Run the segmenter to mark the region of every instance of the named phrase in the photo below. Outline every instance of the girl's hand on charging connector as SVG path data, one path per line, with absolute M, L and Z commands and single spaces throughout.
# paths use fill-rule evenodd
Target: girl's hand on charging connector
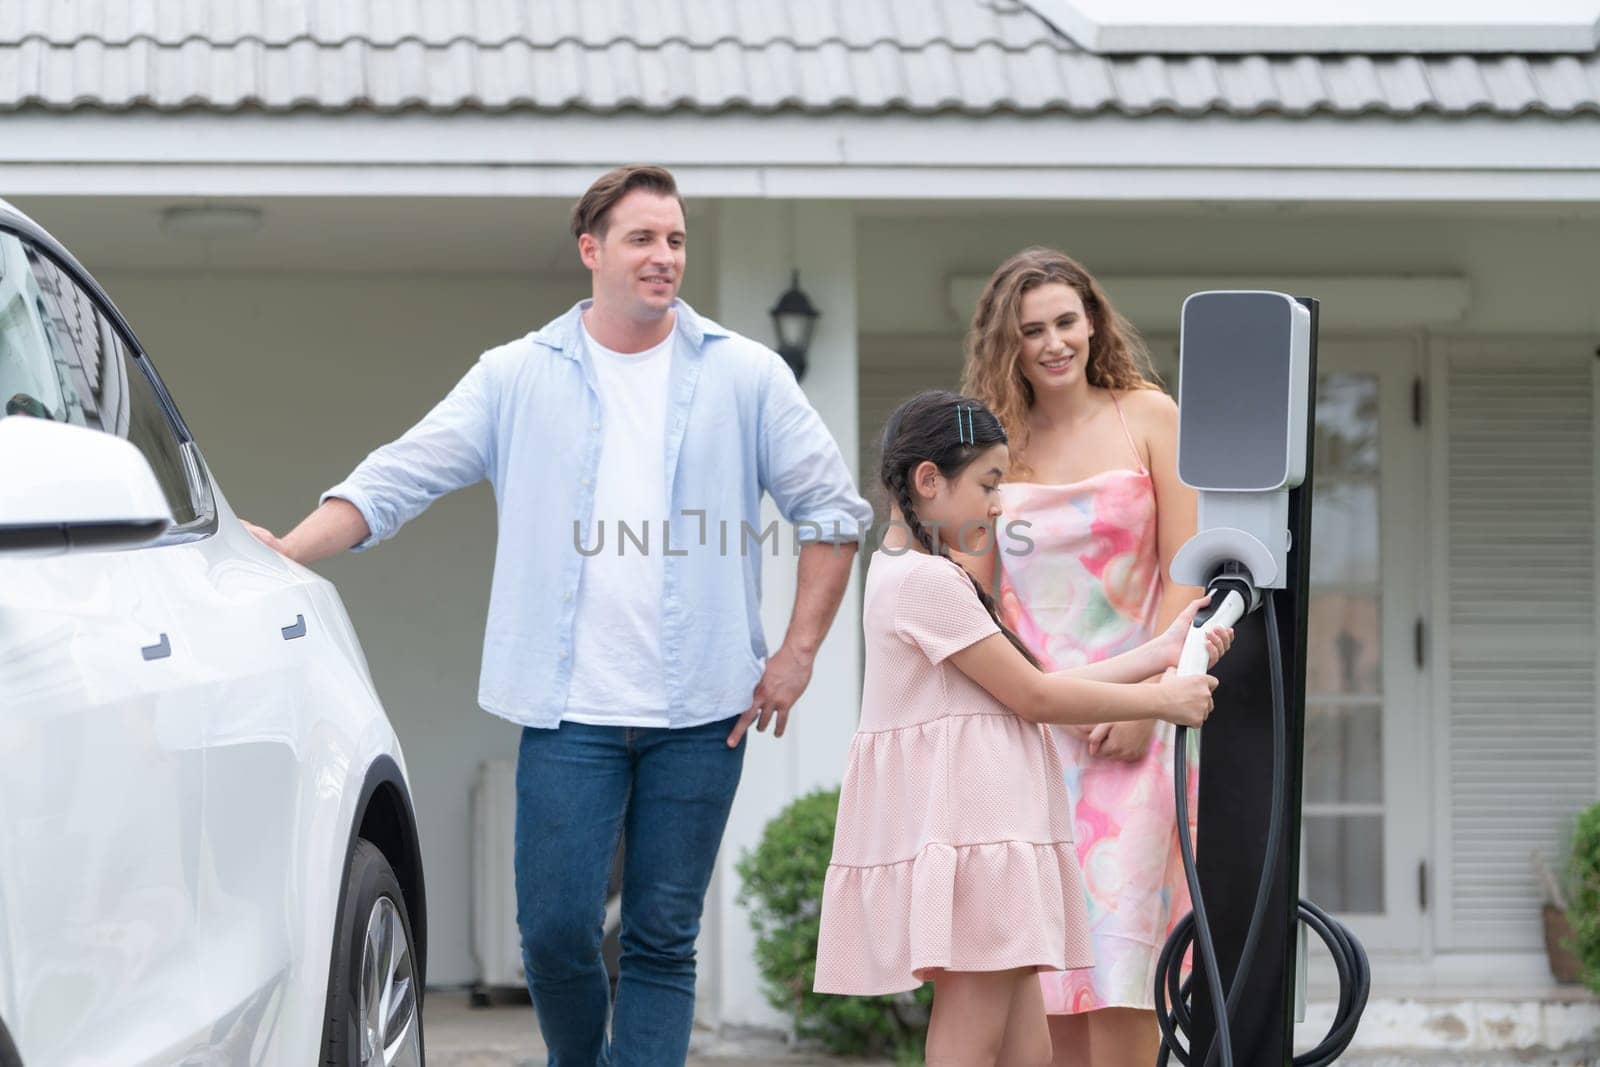
M 1174 724 L 1194 728 L 1201 727 L 1213 709 L 1213 693 L 1218 683 L 1217 679 L 1208 674 L 1178 677 L 1175 669 L 1169 668 L 1157 685 L 1158 708 L 1157 717 Z
M 1178 663 L 1188 632 L 1192 627 L 1195 616 L 1199 610 L 1210 602 L 1211 596 L 1207 594 L 1190 602 L 1179 614 L 1161 635 L 1155 638 L 1153 643 L 1158 647 L 1160 662 L 1166 667 L 1174 666 Z
M 1234 639 L 1234 629 L 1230 627 L 1224 627 L 1207 632 L 1208 658 L 1208 669 L 1215 667 L 1222 657 L 1229 650 Z
M 1155 639 L 1160 651 L 1160 662 L 1166 667 L 1176 667 L 1198 611 L 1210 603 L 1211 598 L 1210 594 L 1191 601 L 1161 636 Z M 1214 667 L 1231 646 L 1234 636 L 1233 627 L 1210 630 L 1207 635 L 1208 655 L 1208 668 Z

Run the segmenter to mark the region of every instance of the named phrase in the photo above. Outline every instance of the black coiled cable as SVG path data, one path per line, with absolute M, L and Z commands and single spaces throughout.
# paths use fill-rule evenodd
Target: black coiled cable
M 1193 979 L 1181 980 L 1181 961 L 1193 945 L 1208 980 L 1215 1023 L 1215 1038 L 1203 1061 L 1205 1066 L 1233 1067 L 1231 1022 L 1241 991 L 1246 987 L 1272 886 L 1281 862 L 1286 761 L 1286 704 L 1273 589 L 1264 591 L 1267 643 L 1273 702 L 1273 765 L 1266 863 L 1263 869 L 1234 980 L 1222 999 L 1215 995 L 1223 986 L 1197 874 L 1193 843 L 1188 832 L 1187 767 L 1188 728 L 1179 726 L 1174 737 L 1175 785 L 1180 848 L 1193 910 L 1176 925 L 1158 958 L 1154 990 L 1157 1020 L 1164 1038 L 1156 1067 L 1165 1067 L 1174 1056 L 1184 1067 L 1192 1066 L 1190 997 Z M 1348 928 L 1303 897 L 1298 902 L 1298 918 L 1318 934 L 1330 952 L 1339 976 L 1339 1001 L 1331 1029 L 1314 1049 L 1293 1058 L 1293 1067 L 1329 1067 L 1351 1044 L 1370 993 L 1370 966 L 1364 949 Z

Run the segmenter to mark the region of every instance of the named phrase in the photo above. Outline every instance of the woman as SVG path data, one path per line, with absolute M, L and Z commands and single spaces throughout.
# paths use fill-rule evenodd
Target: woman
M 1001 494 L 1005 520 L 998 575 L 1003 618 L 1044 664 L 1058 670 L 1115 656 L 1144 642 L 1171 622 L 1198 590 L 1165 581 L 1173 554 L 1195 530 L 1195 496 L 1176 475 L 1177 408 L 1153 380 L 1143 343 L 1083 266 L 1051 248 L 1029 248 L 1003 262 L 986 285 L 971 322 L 963 388 L 998 414 L 1012 442 L 1012 464 Z M 1092 969 L 1041 975 L 1057 1064 L 1147 1067 L 1160 1047 L 1151 994 L 1157 955 L 1171 927 L 1190 907 L 1178 852 L 1169 724 L 1120 723 L 1053 729 L 1074 810 L 1076 844 L 1086 879 L 1095 964 Z

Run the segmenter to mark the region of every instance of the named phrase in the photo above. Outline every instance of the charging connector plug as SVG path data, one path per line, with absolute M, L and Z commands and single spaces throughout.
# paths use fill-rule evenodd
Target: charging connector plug
M 1211 631 L 1233 626 L 1249 611 L 1259 605 L 1259 594 L 1247 579 L 1237 575 L 1224 573 L 1213 578 L 1207 589 L 1211 601 L 1198 611 L 1184 644 L 1177 666 L 1179 676 L 1205 674 L 1209 665 L 1209 653 L 1206 637 Z

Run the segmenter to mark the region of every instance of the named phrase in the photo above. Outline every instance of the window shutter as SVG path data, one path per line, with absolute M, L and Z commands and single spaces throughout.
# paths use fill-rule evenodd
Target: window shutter
M 1444 730 L 1448 881 L 1441 934 L 1442 946 L 1462 950 L 1536 950 L 1540 945 L 1540 888 L 1529 858 L 1535 848 L 1556 861 L 1574 814 L 1597 797 L 1594 359 L 1581 347 L 1550 342 L 1494 344 L 1473 342 L 1451 345 L 1446 356 L 1446 473 L 1448 650 Z

